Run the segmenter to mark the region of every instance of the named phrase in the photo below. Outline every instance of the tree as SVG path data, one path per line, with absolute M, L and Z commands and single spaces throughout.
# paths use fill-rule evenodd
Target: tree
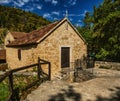
M 92 31 L 92 44 L 97 51 L 96 52 L 96 57 L 97 59 L 106 60 L 120 61 L 120 30 L 119 25 L 120 27 L 120 0 L 104 0 L 103 4 L 99 5 L 99 7 L 94 7 L 94 11 L 92 15 L 89 14 L 91 13 L 86 13 L 85 19 L 84 22 L 86 26 L 86 30 L 88 30 L 89 26 L 92 27 L 90 28 Z M 93 26 L 90 26 L 91 24 L 91 22 Z M 87 32 L 86 36 L 88 34 Z
M 16 31 L 29 32 L 33 30 L 35 30 L 40 27 L 46 25 L 50 23 L 51 22 L 47 20 L 42 17 L 37 15 L 30 12 L 28 12 L 18 9 L 10 7 L 2 6 L 0 4 L 0 27 L 2 28 L 6 28 L 11 31 Z M 26 26 L 27 24 L 27 28 Z
M 1 29 L 0 30 L 0 44 L 4 44 L 4 39 L 8 31 L 8 30 L 3 28 Z
M 76 28 L 78 29 L 78 30 L 82 35 L 85 39 L 87 42 L 88 44 L 87 48 L 88 46 L 88 52 L 91 52 L 93 49 L 93 41 L 94 43 L 93 38 L 93 18 L 90 12 L 86 12 L 83 22 L 84 22 L 84 26 Z

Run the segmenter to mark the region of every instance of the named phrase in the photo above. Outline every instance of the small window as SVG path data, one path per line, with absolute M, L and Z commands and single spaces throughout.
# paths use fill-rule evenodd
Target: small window
M 18 59 L 21 60 L 21 49 L 18 49 Z

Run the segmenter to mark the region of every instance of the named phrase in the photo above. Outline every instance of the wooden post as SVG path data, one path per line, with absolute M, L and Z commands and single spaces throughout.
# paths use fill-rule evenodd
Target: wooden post
M 40 80 L 41 71 L 40 70 L 41 66 L 40 62 L 40 58 L 38 56 L 38 64 L 37 68 L 38 80 Z
M 49 65 L 48 69 L 49 67 L 49 80 L 51 80 L 51 63 L 49 61 L 48 65 Z
M 14 96 L 13 83 L 13 75 L 11 70 L 9 77 L 8 75 L 9 79 L 9 86 L 10 88 L 11 96 L 10 100 L 13 101 L 14 100 Z

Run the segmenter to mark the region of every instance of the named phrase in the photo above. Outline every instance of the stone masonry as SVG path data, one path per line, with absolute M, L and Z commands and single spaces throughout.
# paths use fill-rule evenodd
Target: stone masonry
M 32 64 L 37 62 L 38 57 L 47 61 L 51 62 L 52 71 L 52 75 L 53 75 L 61 70 L 61 47 L 70 47 L 70 62 L 74 62 L 76 59 L 80 59 L 87 55 L 87 47 L 85 41 L 83 41 L 83 40 L 73 28 L 68 21 L 66 21 L 63 23 L 58 27 L 42 41 L 38 44 L 36 45 L 32 45 L 21 47 L 7 47 L 6 49 L 7 57 L 7 61 L 9 68 L 13 69 L 14 68 L 15 68 Z M 21 49 L 21 60 L 18 59 L 18 49 Z M 47 71 L 47 67 L 45 65 L 41 68 L 45 68 L 43 70 Z M 66 27 L 67 25 L 67 29 Z

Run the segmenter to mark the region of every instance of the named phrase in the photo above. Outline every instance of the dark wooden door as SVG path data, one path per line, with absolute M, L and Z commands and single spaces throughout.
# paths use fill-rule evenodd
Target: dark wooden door
M 70 47 L 62 47 L 61 50 L 61 66 L 62 68 L 66 67 L 70 67 Z

